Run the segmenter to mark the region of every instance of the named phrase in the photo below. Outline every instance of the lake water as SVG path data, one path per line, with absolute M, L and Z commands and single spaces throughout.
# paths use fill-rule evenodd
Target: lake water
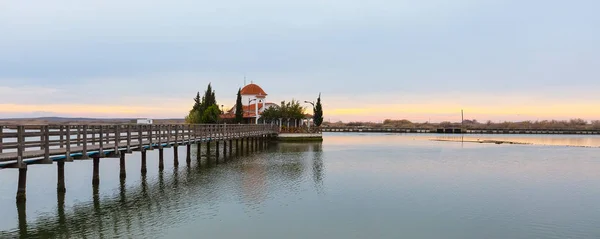
M 273 145 L 269 150 L 216 165 L 203 159 L 200 164 L 194 159 L 189 167 L 185 162 L 185 147 L 179 147 L 180 165 L 173 168 L 172 150 L 165 150 L 165 171 L 158 171 L 158 151 L 148 151 L 148 173 L 144 178 L 140 173 L 140 154 L 127 155 L 127 179 L 119 180 L 119 159 L 102 159 L 100 166 L 100 186 L 95 190 L 91 187 L 92 161 L 67 162 L 65 169 L 67 192 L 64 197 L 56 197 L 56 165 L 31 165 L 28 174 L 26 206 L 15 207 L 17 170 L 0 170 L 0 238 L 28 237 L 89 238 L 409 238 L 600 238 L 600 148 L 568 147 L 556 145 L 587 146 L 600 147 L 599 138 L 592 136 L 484 136 L 515 140 L 521 138 L 554 145 L 504 145 L 429 141 L 446 135 L 325 133 L 323 143 L 281 144 Z

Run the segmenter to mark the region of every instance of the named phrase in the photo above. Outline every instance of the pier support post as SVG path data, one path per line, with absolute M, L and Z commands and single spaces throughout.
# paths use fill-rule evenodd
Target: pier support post
M 120 156 L 120 177 L 121 179 L 125 179 L 126 178 L 126 174 L 125 157 L 125 153 L 121 153 Z
M 250 151 L 250 142 L 249 138 L 245 138 L 244 140 L 246 141 L 246 155 L 249 155 Z
M 186 161 L 187 165 L 190 165 L 191 163 L 191 143 L 188 143 L 186 146 L 186 150 L 187 152 L 186 157 Z
M 258 135 L 258 140 L 257 145 L 258 143 L 258 148 L 261 152 L 263 150 L 262 143 L 262 135 L 260 135 L 259 137 Z
M 211 141 L 207 141 L 206 154 L 207 159 L 211 158 L 210 157 L 210 151 L 211 151 L 210 149 Z
M 162 171 L 164 168 L 164 149 L 159 147 L 159 171 Z
M 174 165 L 176 168 L 179 164 L 178 157 L 178 145 L 176 142 L 173 146 L 174 158 Z
M 142 148 L 141 155 L 141 174 L 143 175 L 147 173 L 147 163 L 146 165 L 147 159 L 147 155 L 146 150 Z
M 93 158 L 93 168 L 92 185 L 94 186 L 98 186 L 100 181 L 99 178 L 99 165 L 100 159 L 96 154 Z
M 27 167 L 26 165 L 24 166 L 19 168 L 18 188 L 17 189 L 16 199 L 17 203 L 21 203 L 26 201 L 26 187 L 27 171 Z
M 195 144 L 197 145 L 197 161 L 200 162 L 201 160 L 201 146 L 202 144 L 200 143 Z
M 223 159 L 225 160 L 227 156 L 227 140 L 224 140 L 223 143 Z
M 64 173 L 64 168 L 65 162 L 64 160 L 61 160 L 57 161 L 57 192 L 60 193 L 65 193 L 66 191 Z
M 216 143 L 216 147 L 215 148 L 216 150 L 215 157 L 217 164 L 219 159 L 220 153 L 219 144 L 219 140 L 218 140 L 214 143 Z
M 232 157 L 233 155 L 233 140 L 230 139 L 229 142 L 229 156 Z
M 239 156 L 243 155 L 243 140 L 241 140 L 241 144 L 239 144 L 240 139 L 236 139 L 236 155 Z

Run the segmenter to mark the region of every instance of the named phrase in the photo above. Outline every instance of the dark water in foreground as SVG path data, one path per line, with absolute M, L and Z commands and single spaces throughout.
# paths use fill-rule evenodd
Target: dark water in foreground
M 158 151 L 148 152 L 148 175 L 140 176 L 140 154 L 127 156 L 127 179 L 119 181 L 118 159 L 102 159 L 100 170 L 101 185 L 96 191 L 91 187 L 92 161 L 78 161 L 66 164 L 67 194 L 63 197 L 56 197 L 56 166 L 39 165 L 28 168 L 27 207 L 15 207 L 17 170 L 0 170 L 0 238 L 26 237 L 93 238 L 418 238 L 600 238 L 600 149 L 556 146 L 522 145 L 497 145 L 429 141 L 427 136 L 409 135 L 347 134 L 326 134 L 323 144 L 280 144 L 267 151 L 216 165 L 203 159 L 200 166 L 194 158 L 189 168 L 185 163 L 185 147 L 180 147 L 180 167 L 174 168 L 171 150 L 165 150 L 165 171 L 158 172 Z

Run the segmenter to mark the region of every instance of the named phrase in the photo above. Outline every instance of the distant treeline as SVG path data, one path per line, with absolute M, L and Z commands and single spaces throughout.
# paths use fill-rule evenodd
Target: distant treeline
M 484 123 L 476 120 L 464 120 L 463 125 L 459 122 L 447 122 L 434 123 L 424 122 L 426 123 L 412 122 L 405 119 L 399 120 L 385 119 L 382 123 L 368 122 L 354 122 L 344 123 L 340 121 L 335 123 L 327 122 L 322 123 L 324 127 L 362 127 L 385 128 L 415 128 L 424 129 L 447 128 L 459 128 L 463 126 L 467 129 L 557 129 L 568 130 L 572 129 L 581 130 L 590 130 L 588 129 L 600 130 L 600 120 L 586 121 L 587 120 L 576 118 L 578 119 L 564 120 L 543 120 L 539 121 L 497 122 L 488 121 Z

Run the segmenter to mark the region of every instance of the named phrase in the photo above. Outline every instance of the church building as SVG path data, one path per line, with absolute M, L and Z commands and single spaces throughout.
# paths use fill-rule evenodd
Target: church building
M 243 87 L 241 90 L 242 103 L 244 123 L 249 124 L 249 123 L 256 124 L 260 121 L 260 115 L 267 109 L 274 106 L 277 106 L 277 104 L 269 102 L 268 103 L 266 99 L 268 94 L 259 86 L 256 84 L 252 83 Z M 234 106 L 220 117 L 223 119 L 230 121 L 235 119 L 236 110 L 236 106 Z

